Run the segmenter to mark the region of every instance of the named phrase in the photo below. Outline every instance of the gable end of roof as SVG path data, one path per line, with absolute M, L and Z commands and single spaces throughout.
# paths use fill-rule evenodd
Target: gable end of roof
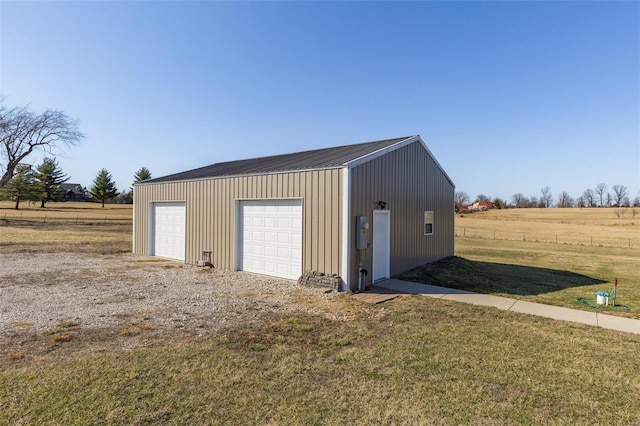
M 394 144 L 363 156 L 355 159 L 345 164 L 348 168 L 352 168 L 377 158 L 395 150 L 399 149 L 416 142 L 419 142 L 422 147 L 437 166 L 440 171 L 451 185 L 455 188 L 455 185 L 444 169 L 422 139 L 420 135 L 416 135 L 400 141 Z

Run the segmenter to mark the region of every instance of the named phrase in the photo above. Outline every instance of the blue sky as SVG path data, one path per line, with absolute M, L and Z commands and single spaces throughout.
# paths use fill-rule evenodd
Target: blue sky
M 0 2 L 0 7 L 0 92 L 10 106 L 29 104 L 33 110 L 58 109 L 77 119 L 86 138 L 80 146 L 67 149 L 58 161 L 73 182 L 89 186 L 101 167 L 110 170 L 120 190 L 130 187 L 135 171 L 145 165 L 156 177 L 217 162 L 411 135 L 420 134 L 461 191 L 509 199 L 515 193 L 539 196 L 541 187 L 550 186 L 554 197 L 566 190 L 574 197 L 599 183 L 627 185 L 632 199 L 640 190 L 640 2 L 205 2 L 90 2 Z

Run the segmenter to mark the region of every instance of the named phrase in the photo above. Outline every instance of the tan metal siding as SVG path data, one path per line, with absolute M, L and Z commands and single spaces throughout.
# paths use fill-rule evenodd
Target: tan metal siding
M 391 245 L 390 274 L 394 275 L 420 265 L 454 254 L 454 187 L 419 141 L 355 167 L 350 171 L 351 193 L 351 216 L 348 220 L 355 226 L 355 216 L 367 216 L 371 224 L 374 210 L 379 209 L 378 201 L 385 201 L 391 216 Z M 351 286 L 358 281 L 357 270 L 360 261 L 367 270 L 372 271 L 372 249 L 356 250 L 354 237 L 350 236 L 349 246 L 352 251 L 349 270 L 349 281 Z M 434 210 L 434 234 L 429 236 L 423 234 L 423 215 L 426 210 Z M 373 234 L 369 229 L 369 242 Z
M 212 250 L 214 266 L 230 270 L 235 269 L 235 225 L 237 200 L 279 198 L 301 198 L 303 202 L 303 270 L 318 270 L 322 272 L 339 274 L 341 269 L 341 248 L 340 239 L 342 222 L 340 217 L 342 206 L 342 169 L 320 170 L 225 178 L 216 178 L 190 181 L 142 184 L 136 185 L 134 193 L 134 215 L 136 223 L 134 247 L 135 254 L 149 255 L 149 208 L 151 203 L 167 201 L 186 201 L 187 228 L 186 243 L 186 263 L 195 263 L 200 259 L 202 250 Z

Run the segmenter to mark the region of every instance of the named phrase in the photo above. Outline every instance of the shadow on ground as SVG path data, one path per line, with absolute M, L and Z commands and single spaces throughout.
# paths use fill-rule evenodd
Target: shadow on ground
M 558 291 L 564 289 L 606 283 L 604 281 L 568 271 L 508 264 L 474 261 L 454 256 L 421 266 L 396 276 L 399 279 L 488 294 L 497 293 L 524 296 L 531 296 Z

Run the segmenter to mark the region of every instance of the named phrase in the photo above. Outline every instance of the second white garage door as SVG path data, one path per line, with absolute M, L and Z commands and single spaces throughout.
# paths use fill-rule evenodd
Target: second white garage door
M 262 200 L 258 201 L 241 201 L 239 223 L 240 237 L 239 269 L 246 271 L 291 279 L 298 279 L 302 271 L 302 200 Z

